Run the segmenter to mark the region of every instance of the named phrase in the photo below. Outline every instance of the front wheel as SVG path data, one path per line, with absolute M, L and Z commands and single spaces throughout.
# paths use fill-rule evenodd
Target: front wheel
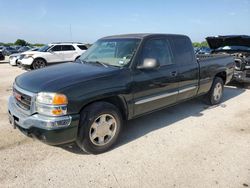
M 206 102 L 210 105 L 216 105 L 220 103 L 222 99 L 223 95 L 224 88 L 224 84 L 223 80 L 219 77 L 215 77 L 214 81 L 211 88 L 209 92 L 205 97 L 206 97 Z
M 35 59 L 32 65 L 32 69 L 38 69 L 42 68 L 46 66 L 46 61 L 42 59 Z
M 77 141 L 77 145 L 84 151 L 88 153 L 97 154 L 102 153 L 110 149 L 115 143 L 120 133 L 122 125 L 122 118 L 120 113 L 118 109 L 113 105 L 109 103 L 105 102 L 96 102 L 84 109 L 81 113 L 80 123 L 79 128 Z

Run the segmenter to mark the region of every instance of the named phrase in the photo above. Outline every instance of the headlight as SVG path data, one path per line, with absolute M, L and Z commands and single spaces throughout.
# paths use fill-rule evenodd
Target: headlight
M 25 54 L 23 58 L 29 58 L 33 56 L 33 54 L 26 54 L 26 56 Z
M 53 116 L 57 116 L 66 115 L 67 113 L 67 106 L 68 102 L 67 98 L 64 94 L 52 93 L 42 92 L 38 94 L 36 98 L 36 111 L 41 114 L 46 115 Z

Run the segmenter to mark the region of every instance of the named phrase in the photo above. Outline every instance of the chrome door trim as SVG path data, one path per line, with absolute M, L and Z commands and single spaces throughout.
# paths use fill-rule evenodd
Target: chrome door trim
M 197 88 L 197 86 L 193 86 L 179 90 L 179 93 L 183 93 L 188 91 L 193 90 Z
M 137 101 L 138 102 L 135 102 L 136 105 L 145 103 L 157 100 L 159 99 L 168 97 L 178 94 L 178 91 L 176 91 L 174 92 L 168 93 L 159 95 L 157 96 L 151 97 Z

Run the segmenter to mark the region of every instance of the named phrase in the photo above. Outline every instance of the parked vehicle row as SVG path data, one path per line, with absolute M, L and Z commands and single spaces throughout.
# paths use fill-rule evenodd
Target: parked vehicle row
M 202 47 L 195 49 L 195 54 L 198 54 L 196 55 L 202 54 L 207 55 L 211 53 L 213 51 L 208 47 Z
M 13 94 L 9 99 L 8 107 L 10 123 L 29 136 L 35 137 L 44 142 L 53 145 L 58 145 L 76 142 L 81 149 L 87 152 L 96 154 L 107 151 L 114 145 L 120 134 L 125 120 L 129 120 L 172 105 L 200 96 L 204 96 L 208 104 L 213 105 L 220 103 L 223 96 L 223 88 L 232 78 L 234 70 L 234 57 L 223 54 L 199 55 L 196 59 L 191 41 L 187 36 L 181 35 L 151 34 L 133 34 L 106 37 L 99 40 L 79 57 L 75 54 L 76 63 L 68 63 L 49 67 L 23 74 L 17 77 L 14 83 Z M 42 48 L 47 59 L 52 56 L 59 56 L 53 48 L 62 50 L 66 44 L 53 44 Z M 42 52 L 25 52 L 26 63 L 31 66 Z M 71 45 L 76 49 L 80 44 Z
M 14 53 L 18 53 L 18 50 L 12 47 L 8 46 L 7 47 L 3 46 L 0 48 L 0 50 L 4 56 L 8 56 Z

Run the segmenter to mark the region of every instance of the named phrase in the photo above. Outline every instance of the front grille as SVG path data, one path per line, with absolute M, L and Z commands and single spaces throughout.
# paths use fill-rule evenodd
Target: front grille
M 249 78 L 250 78 L 250 70 L 247 70 L 246 73 L 246 77 Z
M 15 98 L 17 105 L 21 108 L 25 110 L 31 110 L 31 101 L 32 97 L 25 94 L 19 91 L 15 88 L 13 88 L 13 95 Z

